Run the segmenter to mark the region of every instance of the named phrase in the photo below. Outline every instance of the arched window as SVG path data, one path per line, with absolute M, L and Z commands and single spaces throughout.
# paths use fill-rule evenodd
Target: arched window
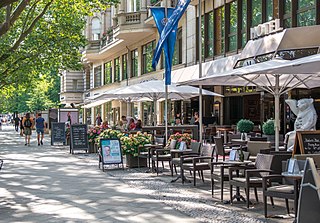
M 100 38 L 101 32 L 101 28 L 100 19 L 98 17 L 94 17 L 92 20 L 92 40 L 99 40 Z

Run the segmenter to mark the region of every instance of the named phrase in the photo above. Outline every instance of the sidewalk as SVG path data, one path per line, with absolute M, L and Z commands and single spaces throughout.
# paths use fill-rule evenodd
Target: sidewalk
M 69 154 L 69 148 L 61 146 L 50 146 L 49 136 L 46 135 L 44 146 L 37 147 L 34 134 L 30 147 L 24 146 L 24 141 L 13 128 L 4 126 L 0 134 L 0 158 L 5 160 L 4 166 L 0 174 L 0 222 L 153 222 L 204 222 L 243 223 L 270 222 L 289 223 L 294 219 L 265 219 L 263 215 L 263 203 L 258 203 L 253 209 L 247 210 L 244 204 L 224 205 L 216 199 L 211 198 L 210 184 L 208 180 L 204 183 L 200 182 L 196 188 L 189 184 L 182 185 L 180 180 L 175 184 L 170 183 L 172 178 L 168 172 L 159 175 L 148 173 L 138 169 L 114 170 L 108 170 L 104 172 L 98 169 L 97 154 Z M 286 213 L 283 208 L 280 213 Z

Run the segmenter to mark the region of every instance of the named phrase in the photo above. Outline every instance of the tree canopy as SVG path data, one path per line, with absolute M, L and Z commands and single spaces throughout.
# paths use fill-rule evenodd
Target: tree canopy
M 80 70 L 82 66 L 80 62 L 81 55 L 79 50 L 86 45 L 86 41 L 83 32 L 86 20 L 86 16 L 90 15 L 96 10 L 105 10 L 109 5 L 117 2 L 117 0 L 31 0 L 0 0 L 0 86 L 1 94 L 8 94 L 11 92 L 23 91 L 29 88 L 34 88 L 34 85 L 39 79 L 48 78 L 47 83 L 53 80 L 51 76 L 52 70 L 57 75 L 58 69 Z

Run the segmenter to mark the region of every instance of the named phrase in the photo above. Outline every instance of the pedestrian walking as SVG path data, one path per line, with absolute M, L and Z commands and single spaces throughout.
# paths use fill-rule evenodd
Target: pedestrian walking
M 71 122 L 71 113 L 69 111 L 67 114 L 67 120 L 71 126 L 72 123 Z
M 20 119 L 18 115 L 16 115 L 15 119 L 14 117 L 14 121 L 15 131 L 19 132 L 18 131 L 19 129 Z
M 37 134 L 38 146 L 43 145 L 44 133 L 46 127 L 45 124 L 45 119 L 43 118 L 41 113 L 38 113 L 38 115 L 36 121 L 36 130 Z M 40 133 L 41 135 L 41 140 L 40 137 Z
M 23 123 L 25 138 L 25 146 L 30 146 L 30 138 L 32 134 L 32 128 L 34 125 L 33 119 L 30 117 L 30 113 L 26 113 L 26 115 L 24 119 L 23 118 Z
M 20 136 L 24 136 L 24 130 L 23 121 L 24 117 L 23 116 L 20 120 L 19 124 L 20 126 Z

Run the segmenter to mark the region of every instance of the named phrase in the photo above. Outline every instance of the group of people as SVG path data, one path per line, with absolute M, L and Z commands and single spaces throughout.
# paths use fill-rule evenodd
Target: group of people
M 34 127 L 36 128 L 37 136 L 38 146 L 43 145 L 44 133 L 46 129 L 46 126 L 45 119 L 43 118 L 41 113 L 38 113 L 35 119 L 31 117 L 30 113 L 26 113 L 24 117 L 21 118 L 17 115 L 14 119 L 14 121 L 15 131 L 19 132 L 19 126 L 20 128 L 20 134 L 21 136 L 25 136 L 25 146 L 30 146 L 30 140 Z
M 134 118 L 130 117 L 122 116 L 118 126 L 122 131 L 141 131 L 142 129 L 142 122 L 140 119 L 136 120 Z M 109 128 L 108 123 L 107 121 L 103 121 L 99 113 L 98 113 L 95 120 L 95 125 L 100 126 L 102 126 L 103 129 L 105 129 Z
M 199 125 L 199 114 L 198 112 L 194 112 L 194 116 L 191 119 L 190 124 L 195 125 Z M 178 112 L 175 116 L 175 125 L 179 125 L 183 124 L 181 118 L 181 114 L 179 113 Z

